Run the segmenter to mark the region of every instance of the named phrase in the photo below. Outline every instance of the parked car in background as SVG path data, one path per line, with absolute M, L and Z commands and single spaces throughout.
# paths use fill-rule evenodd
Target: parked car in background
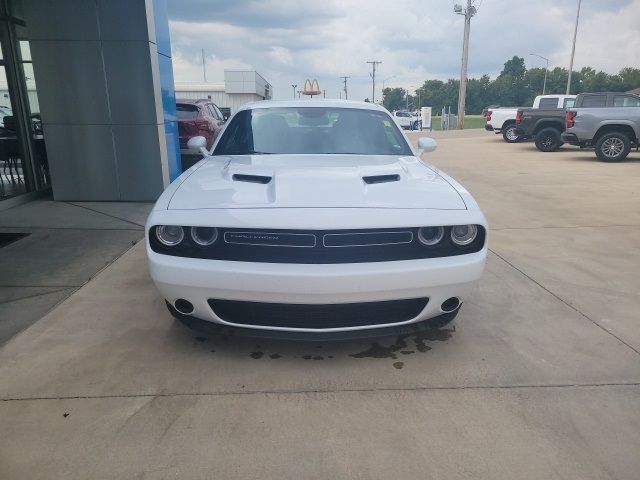
M 511 107 L 495 108 L 487 107 L 483 113 L 487 122 L 485 126 L 485 130 L 492 131 L 497 134 L 502 134 L 505 141 L 509 143 L 513 143 L 524 139 L 516 133 L 516 118 L 517 112 L 520 107 Z M 534 109 L 561 108 L 565 108 L 573 106 L 573 102 L 576 97 L 575 95 L 540 95 L 535 98 L 532 107 Z
M 159 198 L 146 223 L 146 245 L 150 274 L 172 315 L 192 325 L 202 321 L 246 331 L 295 332 L 314 335 L 337 333 L 355 335 L 390 334 L 409 327 L 413 331 L 442 327 L 453 320 L 484 269 L 487 252 L 487 220 L 467 190 L 437 168 L 420 159 L 421 153 L 435 150 L 435 140 L 424 137 L 414 149 L 384 108 L 364 101 L 263 101 L 246 105 L 232 117 L 211 151 L 205 150 L 203 137 L 190 139 L 190 147 L 206 155 L 202 162 L 176 179 Z
M 417 130 L 420 129 L 421 120 L 420 116 L 418 112 L 399 111 L 395 111 L 392 115 L 398 126 L 403 129 Z
M 607 162 L 618 162 L 624 160 L 632 149 L 639 147 L 640 131 L 640 97 L 623 94 L 614 94 L 612 99 L 613 107 L 575 108 L 569 109 L 565 114 L 566 130 L 562 135 L 564 142 L 582 147 L 594 146 L 597 159 Z
M 179 99 L 176 103 L 178 122 L 179 140 L 183 166 L 183 170 L 187 169 L 200 158 L 194 157 L 187 147 L 188 140 L 193 137 L 198 136 L 203 136 L 206 140 L 207 148 L 211 148 L 220 131 L 226 119 L 218 107 L 208 99 L 197 100 Z
M 566 127 L 566 108 L 606 108 L 604 107 L 615 108 L 636 104 L 640 97 L 631 94 L 623 93 L 602 92 L 600 93 L 583 93 L 576 96 L 573 105 L 566 105 L 560 108 L 518 109 L 516 121 L 517 126 L 516 133 L 524 138 L 533 137 L 537 148 L 541 151 L 548 152 L 557 150 L 563 143 L 562 135 Z

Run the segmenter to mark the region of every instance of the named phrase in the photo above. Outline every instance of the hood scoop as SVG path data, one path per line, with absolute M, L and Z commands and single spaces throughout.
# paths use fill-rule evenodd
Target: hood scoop
M 396 182 L 400 180 L 400 174 L 388 174 L 386 175 L 379 175 L 365 176 L 361 177 L 366 184 L 376 184 L 383 183 Z
M 271 176 L 254 175 L 244 174 L 233 174 L 231 178 L 235 181 L 251 183 L 263 184 L 267 184 L 271 182 L 272 178 Z

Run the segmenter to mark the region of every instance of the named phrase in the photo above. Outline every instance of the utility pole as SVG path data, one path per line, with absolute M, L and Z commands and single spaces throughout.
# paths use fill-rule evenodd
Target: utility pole
M 549 59 L 540 55 L 534 53 L 530 53 L 530 55 L 538 57 L 546 61 L 546 65 L 544 79 L 543 86 L 542 95 L 545 95 L 546 87 L 547 75 L 549 67 Z
M 464 129 L 464 115 L 466 96 L 467 74 L 469 39 L 471 18 L 477 13 L 477 9 L 472 4 L 472 0 L 467 0 L 466 8 L 463 10 L 461 5 L 454 5 L 454 13 L 465 16 L 465 22 L 463 43 L 462 62 L 460 80 L 458 106 L 458 114 L 457 129 Z
M 291 84 L 291 86 L 293 89 L 293 98 L 295 101 L 296 93 L 297 84 Z
M 343 79 L 343 83 L 344 85 L 343 90 L 345 93 L 345 99 L 348 99 L 348 95 L 347 82 L 348 79 L 352 77 L 348 76 L 342 76 L 341 79 Z
M 376 65 L 383 63 L 380 61 L 368 61 L 365 63 L 372 64 L 372 73 L 370 74 L 372 78 L 372 98 L 371 102 L 375 104 L 375 83 Z
M 574 32 L 572 48 L 569 68 L 567 85 L 566 90 L 566 95 L 570 94 L 571 82 L 572 73 L 574 58 L 576 42 L 580 11 L 581 4 L 581 0 L 578 0 L 578 6 L 575 25 Z
M 203 48 L 202 50 L 202 60 L 203 74 L 203 78 L 205 83 L 207 82 L 206 73 L 206 67 L 205 52 Z

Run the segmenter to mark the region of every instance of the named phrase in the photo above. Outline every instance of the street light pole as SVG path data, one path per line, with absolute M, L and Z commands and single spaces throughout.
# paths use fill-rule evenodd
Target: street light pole
M 202 50 L 202 62 L 203 74 L 203 78 L 205 83 L 207 82 L 206 73 L 206 65 L 205 52 L 203 48 Z
M 293 89 L 293 99 L 295 100 L 297 84 L 291 84 L 291 85 Z
M 577 33 L 581 4 L 581 0 L 578 0 L 578 5 L 575 25 L 574 32 L 571 56 L 568 77 L 566 92 L 567 95 L 570 94 L 571 82 L 572 73 L 574 58 Z
M 466 97 L 468 53 L 471 18 L 477 13 L 477 9 L 472 4 L 472 0 L 467 0 L 466 8 L 463 11 L 461 6 L 457 5 L 454 8 L 454 12 L 465 16 L 465 23 L 463 43 L 462 61 L 461 70 L 459 91 L 458 108 L 458 114 L 457 129 L 464 129 L 464 114 Z
M 542 95 L 545 95 L 546 87 L 547 76 L 549 65 L 549 59 L 540 55 L 534 53 L 530 53 L 530 55 L 538 57 L 546 61 L 546 65 L 544 78 Z

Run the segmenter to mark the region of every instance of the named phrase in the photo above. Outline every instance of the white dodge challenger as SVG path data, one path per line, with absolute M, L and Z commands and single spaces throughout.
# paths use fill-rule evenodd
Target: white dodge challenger
M 203 136 L 190 139 L 190 148 L 202 151 L 204 158 L 176 179 L 159 198 L 146 223 L 146 244 L 150 274 L 173 316 L 183 320 L 206 321 L 240 329 L 297 332 L 308 334 L 338 332 L 362 335 L 402 328 L 440 328 L 455 318 L 465 297 L 483 272 L 487 250 L 487 222 L 472 196 L 452 178 L 420 159 L 422 152 L 435 150 L 435 140 L 421 137 L 415 151 L 386 110 L 379 106 L 356 101 L 301 101 L 265 101 L 244 106 L 227 123 L 210 151 L 205 150 Z

